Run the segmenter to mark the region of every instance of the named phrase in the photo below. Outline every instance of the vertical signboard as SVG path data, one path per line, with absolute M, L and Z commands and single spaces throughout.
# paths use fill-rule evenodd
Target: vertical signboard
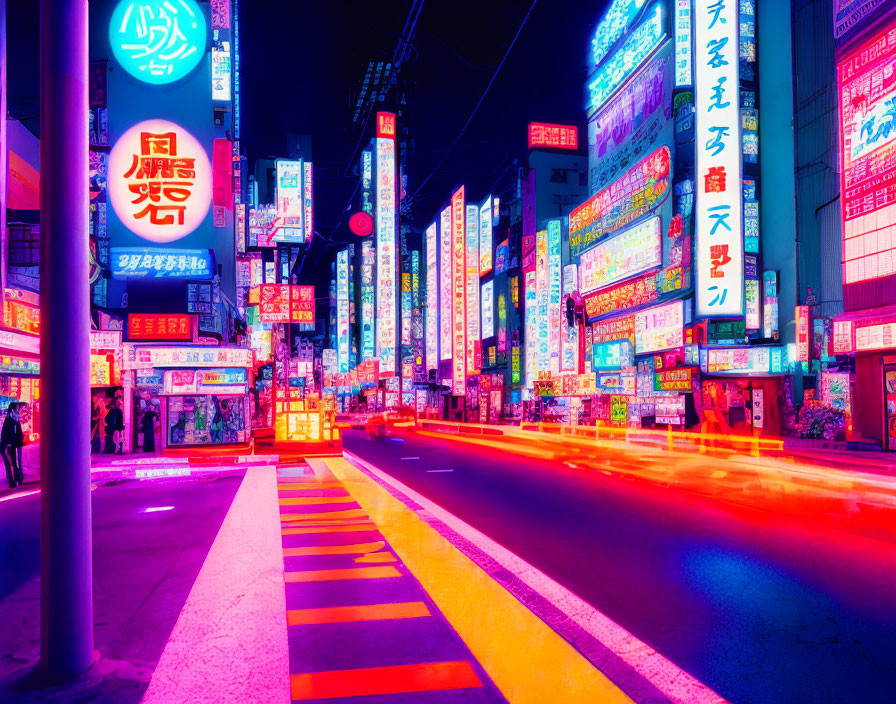
M 675 55 L 675 87 L 692 86 L 693 80 L 692 29 L 692 15 L 691 0 L 674 0 L 675 13 L 674 20 Z
M 273 241 L 299 243 L 304 240 L 304 203 L 303 178 L 303 162 L 299 160 L 276 159 L 276 207 L 278 222 L 278 228 L 274 234 Z
M 550 363 L 550 339 L 549 320 L 550 298 L 548 243 L 547 231 L 543 230 L 536 233 L 536 279 L 537 301 L 537 332 L 536 371 L 540 373 L 548 370 Z
M 696 292 L 697 314 L 701 316 L 742 316 L 744 307 L 744 253 L 741 181 L 741 137 L 738 64 L 738 4 L 732 0 L 719 2 L 697 2 L 695 7 L 696 127 L 697 242 L 696 251 Z
M 569 326 L 566 314 L 565 308 L 562 304 L 560 311 L 560 327 L 561 347 L 560 372 L 578 372 L 578 325 Z M 569 264 L 563 268 L 562 283 L 562 291 L 564 298 L 570 295 L 578 289 L 578 268 L 576 264 Z
M 377 324 L 376 328 L 377 352 L 380 376 L 393 376 L 396 371 L 397 336 L 396 332 L 397 298 L 396 234 L 395 229 L 396 214 L 395 143 L 392 138 L 376 138 L 376 200 L 376 238 Z
M 337 325 L 337 347 L 338 373 L 343 374 L 348 373 L 350 369 L 349 356 L 349 289 L 348 285 L 349 273 L 349 265 L 348 250 L 344 249 L 337 253 L 336 262 Z
M 313 237 L 313 166 L 311 162 L 304 162 L 303 167 L 303 195 L 304 217 L 304 236 L 303 241 L 310 243 Z
M 561 220 L 555 219 L 547 221 L 548 272 L 548 282 L 549 304 L 548 321 L 550 340 L 550 347 L 549 368 L 552 375 L 557 376 L 560 370 L 560 350 L 561 346 L 560 331 L 560 310 L 562 299 Z
M 439 360 L 438 349 L 439 342 L 438 329 L 439 296 L 438 285 L 438 226 L 434 221 L 427 229 L 425 234 L 426 256 L 426 287 L 425 348 L 426 370 L 437 370 Z
M 796 327 L 796 361 L 801 362 L 808 363 L 810 358 L 810 341 L 811 337 L 810 328 L 810 311 L 809 306 L 802 305 L 796 307 L 795 311 Z
M 451 215 L 451 281 L 452 301 L 451 324 L 452 378 L 452 395 L 464 395 L 466 387 L 466 303 L 465 298 L 466 276 L 465 247 L 465 191 L 462 185 L 452 196 L 450 209 Z
M 492 197 L 488 196 L 481 205 L 479 211 L 479 275 L 483 276 L 493 270 L 493 218 Z
M 467 204 L 466 209 L 466 246 L 465 250 L 466 262 L 466 296 L 467 318 L 467 374 L 471 375 L 476 374 L 481 367 L 481 360 L 476 357 L 481 357 L 479 285 L 479 207 L 474 204 Z
M 778 305 L 777 278 L 777 271 L 765 271 L 763 275 L 763 337 L 767 339 L 773 339 L 777 340 L 779 336 Z
M 447 206 L 440 214 L 439 238 L 440 256 L 440 285 L 439 304 L 440 336 L 440 360 L 451 360 L 452 342 L 451 324 L 452 320 L 451 247 L 451 207 Z
M 372 151 L 366 148 L 362 153 L 361 165 L 362 211 L 372 215 L 373 211 L 372 178 L 373 179 L 373 165 Z
M 361 245 L 361 268 L 360 272 L 361 294 L 361 319 L 360 323 L 361 339 L 361 360 L 366 361 L 374 359 L 376 355 L 376 339 L 375 334 L 376 324 L 375 301 L 374 271 L 376 254 L 371 240 L 364 240 Z
M 532 390 L 534 381 L 537 377 L 537 338 L 538 328 L 537 273 L 535 269 L 524 272 L 525 310 L 525 371 L 526 387 Z

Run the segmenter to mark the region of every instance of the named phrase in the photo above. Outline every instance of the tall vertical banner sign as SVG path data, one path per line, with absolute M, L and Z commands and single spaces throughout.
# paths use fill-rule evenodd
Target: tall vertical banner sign
M 846 309 L 851 309 L 891 302 L 860 298 L 851 306 L 851 284 L 896 274 L 896 110 L 896 21 L 891 21 L 887 29 L 858 47 L 838 63 L 838 77 L 841 147 L 841 200 L 843 243 L 843 277 Z
M 349 254 L 348 249 L 344 249 L 337 253 L 336 262 L 337 323 L 337 349 L 338 373 L 345 374 L 350 371 L 349 352 Z
M 313 237 L 313 166 L 311 162 L 304 162 L 303 167 L 303 195 L 304 217 L 304 242 L 310 243 Z
M 540 373 L 548 370 L 550 366 L 550 335 L 549 320 L 550 298 L 548 243 L 547 230 L 543 230 L 536 233 L 536 279 L 537 301 L 537 336 L 536 359 L 536 371 Z
M 427 229 L 425 233 L 426 257 L 426 289 L 425 346 L 426 370 L 437 370 L 439 358 L 438 349 L 439 341 L 438 328 L 439 314 L 438 265 L 438 226 L 434 221 Z
M 719 0 L 695 3 L 696 132 L 697 200 L 696 286 L 697 314 L 701 316 L 741 316 L 744 312 L 744 252 L 741 181 L 741 138 L 738 65 L 739 18 L 737 0 Z
M 396 373 L 397 321 L 396 235 L 395 226 L 396 216 L 395 141 L 390 138 L 376 138 L 376 242 L 377 318 L 376 334 L 380 376 L 392 376 Z
M 533 382 L 537 377 L 537 334 L 538 324 L 537 281 L 536 269 L 524 272 L 525 318 L 525 382 L 528 389 L 533 389 Z
M 556 376 L 560 373 L 561 333 L 560 323 L 562 296 L 561 222 L 558 218 L 547 222 L 548 274 L 548 291 L 549 299 L 548 320 L 550 345 L 549 364 L 551 375 Z
M 467 374 L 471 375 L 476 374 L 481 367 L 480 293 L 479 280 L 479 207 L 474 204 L 467 204 L 466 209 L 466 296 L 467 318 Z
M 440 293 L 439 297 L 440 327 L 440 361 L 451 360 L 452 344 L 452 279 L 451 256 L 451 207 L 447 206 L 440 214 L 439 244 L 440 248 Z
M 479 273 L 481 277 L 493 270 L 493 259 L 492 255 L 493 247 L 493 216 L 492 197 L 488 196 L 481 205 L 479 211 Z
M 465 239 L 465 191 L 463 185 L 452 195 L 451 204 L 451 275 L 452 297 L 451 329 L 452 373 L 452 395 L 465 395 L 466 383 L 466 311 L 465 290 L 466 286 Z
M 374 273 L 376 254 L 371 240 L 364 240 L 361 245 L 361 319 L 360 323 L 361 339 L 361 362 L 375 359 L 376 354 L 376 339 L 375 335 L 376 325 Z
M 277 159 L 276 164 L 276 206 L 278 222 L 278 227 L 273 238 L 274 242 L 289 242 L 298 243 L 304 241 L 304 217 L 303 162 L 299 160 L 289 160 Z

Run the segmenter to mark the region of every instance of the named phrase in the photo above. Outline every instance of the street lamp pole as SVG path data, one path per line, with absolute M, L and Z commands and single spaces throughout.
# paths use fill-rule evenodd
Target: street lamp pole
M 89 668 L 93 661 L 93 627 L 90 471 L 89 300 L 88 271 L 88 0 L 41 0 L 40 25 L 40 200 L 41 224 L 40 245 L 41 267 L 40 355 L 41 367 L 41 663 L 52 676 L 70 676 Z

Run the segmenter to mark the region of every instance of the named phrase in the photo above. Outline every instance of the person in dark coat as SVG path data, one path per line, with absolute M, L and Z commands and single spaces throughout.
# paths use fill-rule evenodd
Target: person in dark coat
M 120 451 L 117 440 L 120 436 L 120 431 L 124 431 L 124 418 L 119 399 L 113 400 L 105 417 L 105 437 L 104 454 L 111 454 Z
M 14 488 L 23 483 L 23 473 L 21 468 L 18 464 L 17 450 L 24 445 L 23 429 L 19 420 L 19 403 L 13 402 L 8 407 L 6 417 L 0 430 L 0 451 L 6 471 L 7 479 L 10 488 Z
M 155 445 L 154 426 L 156 415 L 151 405 L 143 414 L 141 421 L 141 427 L 143 435 L 143 448 L 144 452 L 155 452 Z

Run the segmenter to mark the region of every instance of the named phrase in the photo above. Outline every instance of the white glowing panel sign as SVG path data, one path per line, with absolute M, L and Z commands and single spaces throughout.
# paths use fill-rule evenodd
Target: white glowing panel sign
M 892 322 L 879 324 L 863 327 L 857 327 L 855 331 L 855 351 L 864 351 L 890 349 L 896 348 L 896 323 Z
M 230 42 L 226 41 L 222 41 L 211 49 L 211 67 L 212 89 L 212 99 L 218 101 L 230 101 L 231 97 L 231 59 Z
M 482 338 L 487 339 L 495 335 L 494 318 L 494 281 L 490 280 L 482 284 L 481 289 Z
M 211 202 L 212 170 L 207 154 L 198 141 L 179 125 L 163 120 L 146 120 L 128 129 L 115 144 L 109 156 L 108 185 L 109 195 L 116 214 L 125 226 L 143 239 L 158 243 L 173 242 L 193 232 L 206 217 Z
M 465 292 L 466 284 L 465 241 L 465 191 L 462 185 L 451 197 L 451 290 L 452 296 L 451 329 L 452 381 L 452 395 L 464 395 L 466 387 L 466 309 Z
M 482 277 L 493 269 L 493 216 L 492 199 L 489 195 L 482 204 L 479 211 L 479 273 Z
M 682 347 L 684 343 L 683 338 L 684 310 L 682 300 L 673 302 L 636 313 L 635 326 L 635 354 L 644 354 Z
M 581 293 L 585 294 L 594 290 L 628 278 L 652 268 L 662 266 L 662 242 L 661 221 L 660 217 L 654 217 L 631 228 L 585 252 L 581 256 Z
M 349 345 L 349 269 L 348 250 L 344 249 L 337 253 L 336 262 L 337 320 L 337 348 L 338 372 L 342 374 L 350 372 Z
M 396 241 L 395 222 L 396 218 L 395 163 L 395 141 L 389 138 L 376 138 L 377 157 L 376 162 L 376 230 L 377 246 L 376 251 L 377 265 L 376 269 L 377 291 L 377 354 L 380 374 L 390 375 L 396 373 L 396 347 L 397 343 L 396 328 L 397 295 L 396 276 Z
M 562 294 L 561 222 L 558 218 L 547 222 L 548 275 L 549 311 L 548 315 L 549 337 L 549 368 L 552 375 L 558 375 L 560 370 L 561 341 L 560 334 L 560 325 Z
M 550 341 L 549 318 L 550 301 L 549 278 L 548 245 L 547 231 L 538 231 L 536 235 L 536 259 L 537 323 L 536 368 L 537 372 L 543 372 L 548 370 L 550 365 Z
M 692 15 L 691 0 L 674 0 L 674 8 L 675 74 L 675 87 L 690 86 L 693 82 L 692 26 Z
M 275 242 L 302 242 L 304 237 L 303 161 L 299 160 L 291 160 L 277 159 L 276 164 L 276 194 L 277 228 L 272 239 Z
M 695 7 L 696 49 L 696 167 L 697 195 L 696 291 L 697 313 L 701 316 L 742 316 L 744 311 L 744 255 L 741 189 L 741 140 L 738 73 L 738 3 L 734 0 L 722 0 L 718 2 L 698 2 Z
M 427 229 L 425 234 L 426 252 L 426 299 L 425 342 L 426 370 L 435 370 L 438 366 L 438 347 L 439 343 L 438 318 L 439 309 L 438 302 L 438 226 L 434 221 Z
M 439 240 L 440 256 L 439 308 L 440 316 L 440 360 L 451 360 L 451 316 L 452 304 L 451 297 L 452 293 L 451 280 L 451 210 L 449 205 L 440 214 Z
M 311 242 L 313 235 L 313 165 L 310 161 L 303 164 L 303 194 L 304 216 L 304 242 Z
M 577 372 L 578 350 L 578 325 L 569 326 L 565 310 L 565 306 L 561 306 L 560 319 L 561 352 L 560 367 L 560 372 Z M 576 264 L 569 264 L 563 268 L 563 292 L 564 298 L 579 289 L 579 279 L 578 268 Z
M 467 204 L 466 209 L 466 295 L 467 317 L 467 374 L 471 375 L 478 372 L 476 352 L 480 342 L 479 259 L 479 207 Z
M 533 270 L 524 273 L 525 307 L 525 360 L 526 388 L 533 389 L 533 382 L 537 377 L 537 335 L 538 331 L 537 272 Z

